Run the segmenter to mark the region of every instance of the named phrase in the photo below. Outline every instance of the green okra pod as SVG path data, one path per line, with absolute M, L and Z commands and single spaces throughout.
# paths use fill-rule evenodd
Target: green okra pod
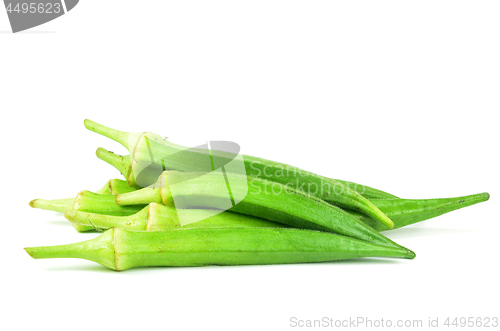
M 202 175 L 195 173 L 188 173 L 173 171 L 165 171 L 159 178 L 156 184 L 147 188 L 115 196 L 116 203 L 123 206 L 149 203 L 154 202 L 179 209 L 198 208 L 213 208 L 224 209 L 281 223 L 298 228 L 333 232 L 342 235 L 378 244 L 399 247 L 399 245 L 352 217 L 343 210 L 324 201 L 280 184 L 261 179 L 237 175 L 231 175 L 231 192 L 247 192 L 243 199 L 236 204 L 228 205 L 228 187 L 223 175 L 215 172 Z M 175 188 L 175 195 L 171 193 Z
M 226 211 L 203 209 L 188 209 L 179 211 L 183 215 L 179 217 L 178 212 L 175 208 L 165 206 L 155 203 L 151 203 L 137 213 L 129 216 L 111 216 L 70 210 L 66 211 L 65 216 L 68 220 L 74 224 L 89 226 L 93 226 L 97 230 L 115 227 L 133 231 L 161 231 L 179 228 L 187 229 L 196 228 L 232 228 L 265 227 L 278 228 L 287 227 L 286 225 L 255 217 L 237 213 Z
M 167 266 L 176 267 L 186 266 L 279 264 L 320 262 L 370 257 L 387 257 L 412 259 L 416 256 L 412 251 L 399 247 L 388 247 L 333 234 L 315 231 L 294 229 L 254 228 L 232 229 L 186 229 L 151 232 L 138 232 L 115 228 L 108 230 L 98 237 L 91 240 L 67 245 L 24 248 L 28 254 L 35 259 L 54 258 L 79 258 L 92 261 L 114 270 L 124 270 L 137 267 Z
M 182 223 L 175 208 L 168 207 L 155 203 L 151 203 L 136 214 L 128 216 L 110 216 L 69 210 L 65 213 L 65 217 L 74 224 L 85 226 L 92 226 L 98 229 L 107 229 L 113 227 L 118 227 L 135 231 L 160 231 L 177 228 L 247 227 L 288 227 L 283 224 L 233 212 L 226 211 L 214 215 L 214 210 L 192 209 L 182 210 Z M 459 209 L 489 200 L 489 193 L 482 193 L 468 196 L 439 199 L 423 199 L 419 200 L 399 199 L 378 199 L 377 206 L 391 217 L 395 224 L 395 229 L 413 224 Z M 348 212 L 353 216 L 377 231 L 389 230 L 378 222 L 359 213 Z
M 76 208 L 81 208 L 83 203 L 83 209 L 79 209 L 77 210 L 99 212 L 99 210 L 90 208 L 91 200 L 94 198 L 89 194 L 85 193 L 78 194 L 76 198 L 56 199 L 52 200 L 38 199 L 33 200 L 28 204 L 33 208 L 54 211 L 61 213 L 65 213 L 66 210 L 70 210 Z M 111 179 L 104 184 L 102 188 L 95 192 L 96 194 L 103 195 L 112 195 L 134 191 L 135 188 L 130 187 L 126 181 L 118 179 Z M 85 232 L 94 230 L 93 227 L 86 226 L 77 224 L 73 224 L 75 229 L 80 232 Z M 114 202 L 110 198 L 110 204 L 114 205 Z M 77 199 L 80 201 L 75 205 Z
M 132 215 L 141 210 L 143 206 L 120 206 L 116 204 L 114 195 L 103 194 L 99 194 L 88 191 L 81 191 L 75 199 L 47 200 L 33 200 L 30 204 L 32 207 L 37 208 L 53 210 L 61 212 L 65 212 L 69 210 L 79 211 L 106 215 L 123 216 Z M 73 223 L 75 229 L 80 232 L 92 231 L 96 229 L 92 226 Z M 58 210 L 55 210 L 54 205 L 63 205 L 64 202 L 68 202 Z
M 399 228 L 439 216 L 452 211 L 486 201 L 490 198 L 488 193 L 482 193 L 460 197 L 433 199 L 379 199 L 373 200 L 374 204 L 394 221 L 394 229 Z M 359 213 L 349 212 L 352 216 L 356 218 L 378 231 L 389 230 L 376 221 Z
M 64 213 L 67 210 L 71 209 L 75 201 L 75 198 L 68 198 L 64 199 L 56 199 L 52 200 L 38 199 L 32 200 L 29 204 L 32 208 L 36 208 L 46 210 L 55 211 L 60 213 Z M 114 195 L 124 193 L 132 192 L 136 189 L 129 186 L 127 182 L 119 179 L 111 179 L 104 184 L 102 188 L 95 192 L 96 194 L 107 195 Z
M 118 155 L 103 148 L 99 147 L 96 152 L 97 157 L 102 160 L 106 162 L 116 168 L 126 179 L 127 177 L 133 186 L 135 182 L 131 166 L 130 156 L 126 156 Z M 386 192 L 371 187 L 366 185 L 360 184 L 354 182 L 337 179 L 334 179 L 362 196 L 370 200 L 373 199 L 393 199 L 398 197 Z M 140 188 L 142 187 L 134 186 L 136 188 Z
M 146 186 L 154 183 L 161 171 L 166 169 L 190 172 L 202 172 L 207 170 L 207 164 L 227 164 L 235 158 L 234 153 L 228 153 L 215 150 L 208 151 L 203 149 L 190 149 L 170 142 L 153 133 L 130 133 L 112 129 L 89 120 L 85 120 L 86 128 L 94 132 L 101 134 L 118 142 L 130 151 L 130 164 L 128 173 L 126 177 L 131 186 L 138 186 L 135 173 L 147 173 L 140 186 Z M 250 156 L 244 155 L 243 160 L 247 176 L 252 176 L 290 186 L 295 186 L 296 190 L 303 191 L 318 198 L 346 209 L 354 210 L 369 216 L 390 228 L 394 226 L 393 222 L 370 201 L 347 186 L 333 179 L 322 176 L 285 164 Z M 122 173 L 126 171 L 128 163 L 123 161 L 118 162 Z M 152 171 L 139 171 L 147 168 Z

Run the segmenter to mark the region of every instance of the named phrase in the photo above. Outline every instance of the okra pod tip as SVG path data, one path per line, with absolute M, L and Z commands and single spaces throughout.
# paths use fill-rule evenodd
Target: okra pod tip
M 84 123 L 85 127 L 89 130 L 102 135 L 116 141 L 122 145 L 128 150 L 132 147 L 129 143 L 129 139 L 130 133 L 110 128 L 85 118 Z
M 66 199 L 59 199 L 51 200 L 39 199 L 35 199 L 29 202 L 30 207 L 40 209 L 53 211 L 57 212 L 64 213 L 66 210 L 71 209 L 75 199 L 73 198 L 68 198 Z
M 489 200 L 490 196 L 491 195 L 487 192 L 483 192 L 483 193 L 477 195 L 480 195 L 482 198 L 480 202 L 484 202 Z

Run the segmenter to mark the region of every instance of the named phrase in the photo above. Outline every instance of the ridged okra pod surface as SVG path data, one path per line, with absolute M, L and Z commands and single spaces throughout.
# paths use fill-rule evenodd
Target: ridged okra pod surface
M 239 202 L 228 207 L 228 187 L 221 174 L 211 173 L 199 176 L 195 173 L 188 173 L 165 171 L 154 186 L 124 194 L 116 195 L 116 202 L 120 205 L 126 205 L 143 204 L 153 202 L 182 209 L 195 208 L 220 208 L 285 224 L 296 228 L 328 231 L 358 239 L 389 246 L 400 246 L 361 222 L 352 217 L 343 210 L 324 201 L 286 187 L 278 183 L 244 176 L 233 176 L 230 187 L 233 192 L 243 192 L 248 189 L 246 196 Z M 176 194 L 171 194 L 173 189 Z
M 113 198 L 108 195 L 132 192 L 136 189 L 129 186 L 126 181 L 118 179 L 111 179 L 105 183 L 102 187 L 94 193 L 89 191 L 82 191 L 75 198 L 57 199 L 53 200 L 37 199 L 33 200 L 28 204 L 33 208 L 54 211 L 64 213 L 69 210 L 74 210 L 104 214 L 109 213 L 113 215 L 129 215 L 137 212 L 138 208 L 124 208 L 116 205 Z M 80 232 L 94 231 L 94 227 L 77 224 L 73 224 L 74 228 Z
M 235 154 L 217 150 L 191 149 L 169 142 L 156 134 L 148 133 L 130 133 L 112 129 L 89 120 L 85 120 L 85 126 L 90 130 L 110 138 L 120 143 L 128 149 L 130 153 L 131 169 L 137 170 L 133 178 L 137 180 L 140 173 L 147 173 L 148 181 L 140 183 L 143 187 L 152 184 L 164 169 L 192 172 L 206 171 L 212 165 L 217 164 L 222 165 L 227 164 L 235 158 Z M 305 192 L 318 198 L 347 209 L 354 210 L 367 215 L 380 222 L 389 228 L 393 227 L 393 222 L 370 201 L 347 186 L 333 179 L 322 176 L 285 164 L 251 156 L 244 155 L 242 157 L 247 175 L 287 185 L 293 186 L 296 190 Z M 143 164 L 151 164 L 144 169 L 149 169 L 152 175 L 142 169 Z M 138 182 L 128 183 L 132 186 L 137 186 Z M 132 179 L 129 173 L 127 180 Z
M 55 258 L 78 258 L 90 260 L 115 270 L 124 270 L 137 267 L 149 267 L 168 266 L 172 267 L 218 265 L 255 265 L 321 262 L 369 257 L 414 258 L 416 254 L 403 248 L 391 247 L 373 244 L 346 237 L 323 232 L 295 229 L 249 228 L 241 229 L 188 229 L 152 232 L 133 232 L 113 227 L 94 239 L 79 243 L 66 245 L 24 248 L 34 259 Z
M 489 193 L 481 193 L 472 195 L 459 197 L 432 199 L 377 199 L 373 201 L 378 207 L 392 219 L 395 225 L 394 229 L 400 228 L 442 215 L 446 213 L 489 200 Z M 378 231 L 389 230 L 375 220 L 358 213 L 353 212 L 349 212 L 352 216 L 356 218 Z
M 193 209 L 179 210 L 183 217 L 179 218 L 178 211 L 174 208 L 165 206 L 155 203 L 151 203 L 136 214 L 128 216 L 112 216 L 82 212 L 69 210 L 65 213 L 65 217 L 74 224 L 93 227 L 97 230 L 106 229 L 113 227 L 117 227 L 134 231 L 163 231 L 171 229 L 216 228 L 236 228 L 259 227 L 269 227 L 274 228 L 287 226 L 283 224 L 270 221 L 264 219 L 232 212 L 226 211 L 221 212 L 217 210 L 197 209 Z

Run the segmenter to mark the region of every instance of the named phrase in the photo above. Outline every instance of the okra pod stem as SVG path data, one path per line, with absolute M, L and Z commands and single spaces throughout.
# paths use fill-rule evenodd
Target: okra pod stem
M 71 210 L 94 213 L 99 214 L 121 216 L 133 215 L 143 208 L 143 206 L 120 206 L 116 204 L 114 195 L 106 194 L 99 194 L 88 191 L 82 191 L 73 199 L 48 200 L 38 199 L 31 201 L 30 204 L 33 208 L 37 208 L 65 213 L 66 211 Z M 82 224 L 72 223 L 75 229 L 80 232 L 95 231 L 95 226 L 89 226 Z M 111 189 L 115 192 L 121 187 L 122 188 L 121 192 L 132 192 L 120 184 L 115 186 Z M 101 231 L 104 229 L 98 229 Z
M 134 137 L 141 134 L 136 134 L 117 130 L 110 128 L 89 120 L 85 120 L 84 123 L 87 129 L 94 132 L 98 133 L 115 141 L 119 143 L 129 150 L 135 146 L 131 145 L 134 143 Z
M 64 213 L 72 208 L 76 198 L 67 198 L 65 199 L 56 199 L 52 200 L 38 199 L 32 200 L 29 204 L 32 208 L 36 208 Z M 117 179 L 111 179 L 104 184 L 102 188 L 95 192 L 98 194 L 113 194 L 112 192 L 116 192 L 114 194 L 125 193 L 129 192 L 133 190 L 125 181 Z M 85 225 L 73 224 L 73 226 L 77 231 L 81 232 L 85 232 L 94 230 L 94 228 Z M 129 186 L 130 190 L 124 188 Z
M 411 251 L 403 248 L 383 246 L 329 233 L 315 231 L 294 229 L 253 228 L 235 229 L 188 229 L 152 232 L 137 232 L 116 228 L 111 228 L 98 237 L 84 242 L 67 245 L 25 248 L 28 254 L 36 259 L 53 258 L 79 258 L 89 260 L 115 270 L 124 270 L 137 267 L 172 266 L 240 265 L 277 264 L 320 262 L 370 257 L 387 257 L 413 259 L 416 255 Z
M 55 199 L 51 200 L 39 199 L 32 200 L 29 204 L 32 208 L 36 208 L 46 210 L 54 211 L 62 213 L 72 208 L 76 198 L 66 198 L 64 199 Z M 111 179 L 104 184 L 102 188 L 95 192 L 96 194 L 107 195 L 111 194 L 112 195 L 131 192 L 137 189 L 129 186 L 127 182 L 119 179 Z
M 68 198 L 64 199 L 55 199 L 51 200 L 39 199 L 35 199 L 29 202 L 30 207 L 40 209 L 58 212 L 63 214 L 66 210 L 71 209 L 75 199 L 73 198 Z
M 114 153 L 103 148 L 99 147 L 96 151 L 96 156 L 100 159 L 113 166 L 127 179 L 131 171 L 130 168 L 131 164 L 129 156 L 124 156 L 118 155 Z

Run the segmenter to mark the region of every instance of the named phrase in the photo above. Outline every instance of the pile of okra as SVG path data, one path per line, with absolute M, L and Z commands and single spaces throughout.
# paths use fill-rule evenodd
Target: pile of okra
M 116 168 L 124 178 L 109 180 L 96 192 L 82 191 L 74 198 L 51 200 L 36 199 L 30 202 L 31 207 L 59 212 L 80 232 L 104 232 L 99 236 L 90 240 L 64 245 L 24 248 L 34 259 L 53 258 L 79 258 L 89 260 L 115 270 L 152 266 L 190 266 L 275 264 L 320 262 L 372 257 L 414 259 L 416 253 L 384 236 L 382 232 L 411 225 L 489 199 L 488 193 L 441 199 L 405 199 L 374 188 L 352 182 L 324 177 L 292 166 L 223 149 L 193 148 L 177 145 L 152 132 L 132 133 L 115 130 L 85 119 L 85 128 L 118 142 L 128 150 L 131 155 L 121 156 L 101 148 L 97 148 L 97 157 Z

